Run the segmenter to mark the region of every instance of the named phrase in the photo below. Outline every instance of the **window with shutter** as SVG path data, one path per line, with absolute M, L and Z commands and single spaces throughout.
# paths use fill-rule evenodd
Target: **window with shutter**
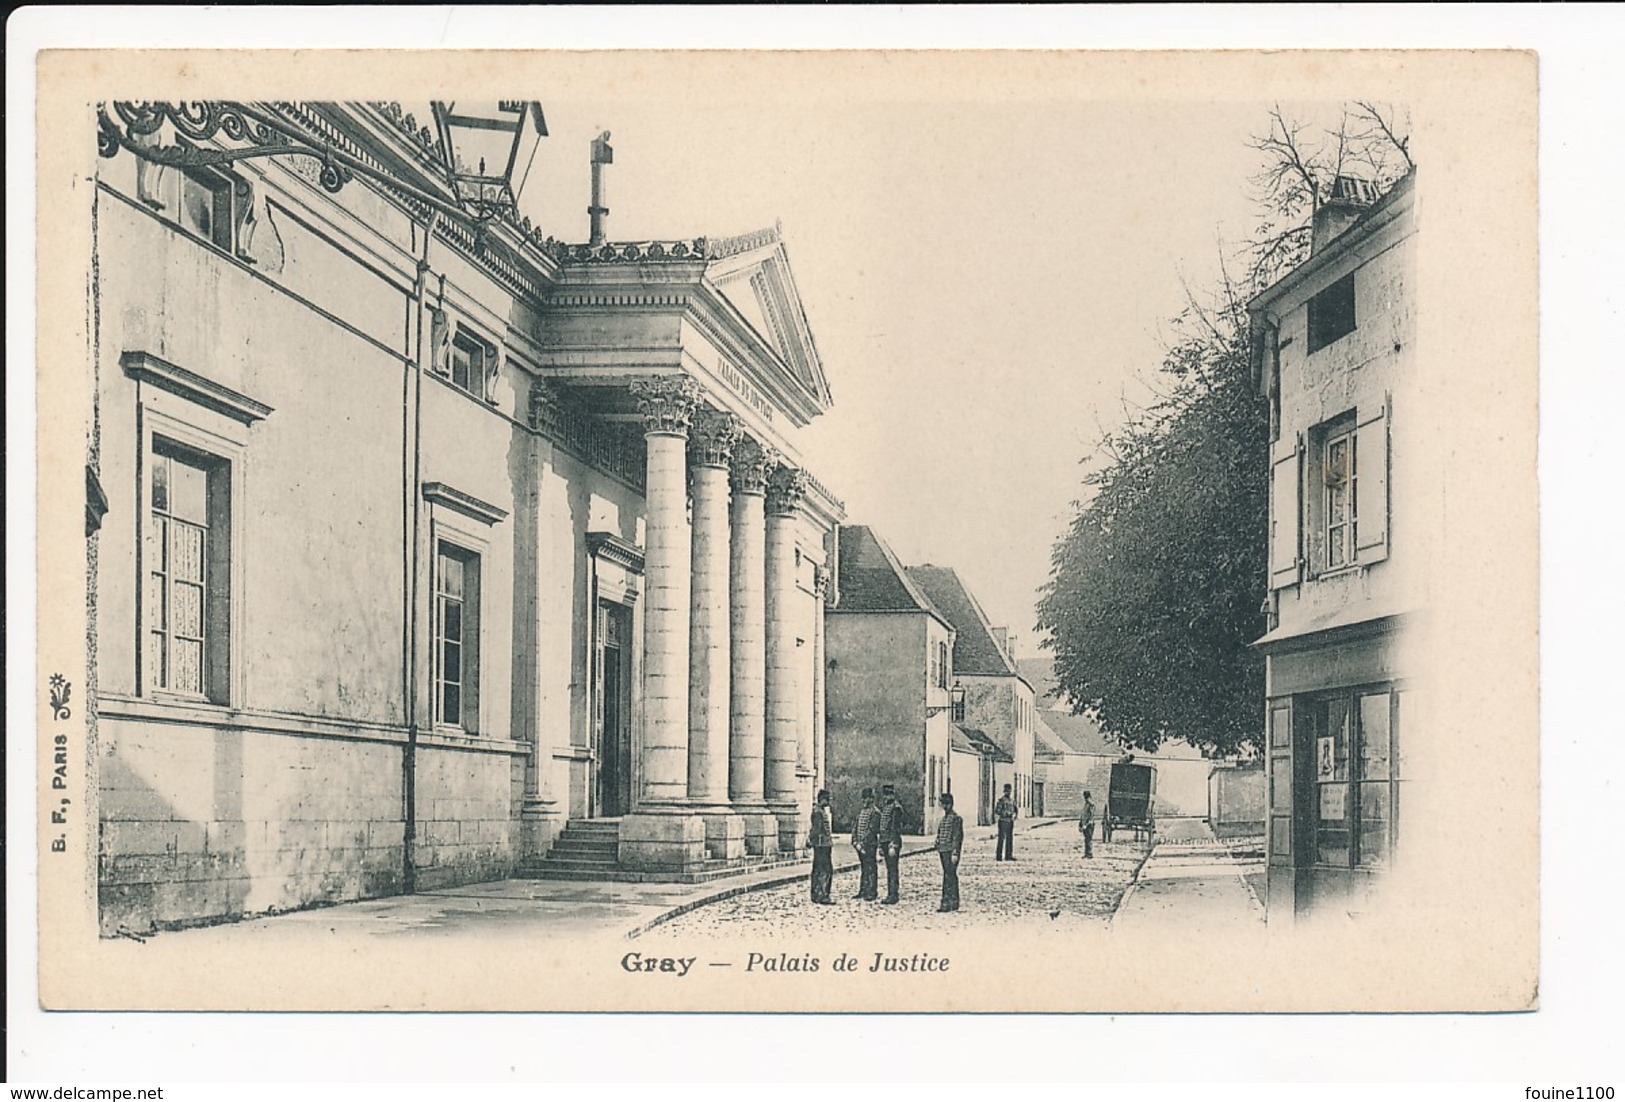
M 1300 523 L 1301 519 L 1300 469 L 1301 465 L 1302 441 L 1301 435 L 1295 440 L 1292 449 L 1274 461 L 1271 472 L 1269 562 L 1270 589 L 1275 589 L 1297 584 L 1300 579 L 1301 553 Z
M 1355 486 L 1357 527 L 1356 532 L 1356 560 L 1361 566 L 1387 559 L 1390 503 L 1388 486 L 1389 444 L 1389 407 L 1386 401 L 1372 416 L 1362 420 L 1355 433 L 1360 476 Z

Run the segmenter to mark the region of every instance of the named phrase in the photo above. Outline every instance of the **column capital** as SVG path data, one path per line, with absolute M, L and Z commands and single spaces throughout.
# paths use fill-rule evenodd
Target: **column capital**
M 631 394 L 637 401 L 644 420 L 645 434 L 660 434 L 686 437 L 703 395 L 703 389 L 697 381 L 686 375 L 673 375 L 634 381 L 630 387 Z
M 768 481 L 767 494 L 767 512 L 774 514 L 787 514 L 794 513 L 805 496 L 808 485 L 808 477 L 804 469 L 781 463 L 773 471 Z
M 549 383 L 541 379 L 533 379 L 530 388 L 527 415 L 527 423 L 531 429 L 556 435 L 562 431 L 563 423 L 572 410 L 561 393 Z
M 726 468 L 731 467 L 732 455 L 743 433 L 743 423 L 736 415 L 702 406 L 694 413 L 690 438 L 695 463 L 699 465 Z
M 772 449 L 745 435 L 738 441 L 733 449 L 731 463 L 733 489 L 736 493 L 761 494 L 765 493 L 770 475 L 779 461 L 778 454 Z

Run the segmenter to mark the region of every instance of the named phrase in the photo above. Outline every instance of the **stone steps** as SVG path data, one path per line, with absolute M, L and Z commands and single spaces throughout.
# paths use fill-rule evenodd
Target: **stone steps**
M 515 872 L 515 878 L 575 881 L 700 883 L 742 873 L 793 867 L 806 863 L 810 856 L 803 854 L 777 854 L 771 857 L 747 857 L 731 860 L 711 859 L 683 872 L 653 872 L 623 869 L 617 863 L 619 822 L 615 820 L 573 820 L 568 822 L 545 858 L 523 862 Z

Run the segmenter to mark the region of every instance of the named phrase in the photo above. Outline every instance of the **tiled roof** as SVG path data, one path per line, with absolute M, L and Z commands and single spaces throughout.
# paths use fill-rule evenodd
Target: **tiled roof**
M 1102 731 L 1096 721 L 1088 716 L 1074 715 L 1066 711 L 1043 710 L 1042 721 L 1057 739 L 1065 745 L 1071 752 L 1083 754 L 1117 756 L 1123 752 L 1123 747 Z
M 927 565 L 908 567 L 907 575 L 954 627 L 957 634 L 954 646 L 954 672 L 973 675 L 1019 675 L 1014 663 L 993 635 L 992 627 L 985 614 L 952 568 Z
M 1013 762 L 1014 759 L 1010 752 L 1001 747 L 993 738 L 981 730 L 954 725 L 952 730 L 963 737 L 971 749 L 980 754 L 991 757 L 996 761 Z
M 914 583 L 889 547 L 868 525 L 842 525 L 839 532 L 838 580 L 840 597 L 836 612 L 881 612 L 916 611 L 930 614 L 948 622 Z

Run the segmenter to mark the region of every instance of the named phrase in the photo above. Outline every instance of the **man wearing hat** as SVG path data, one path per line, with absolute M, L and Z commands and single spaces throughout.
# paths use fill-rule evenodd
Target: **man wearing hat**
M 863 788 L 862 793 L 862 806 L 857 815 L 852 836 L 852 844 L 858 853 L 860 862 L 860 888 L 855 898 L 875 901 L 878 897 L 876 853 L 879 837 L 879 813 L 874 804 L 874 793 L 872 788 Z
M 894 787 L 888 783 L 882 787 L 878 832 L 880 846 L 884 856 L 887 874 L 887 895 L 882 903 L 893 904 L 899 903 L 899 866 L 902 841 L 902 809 L 896 798 Z
M 939 823 L 936 839 L 936 849 L 939 854 L 942 870 L 942 892 L 939 912 L 957 911 L 960 905 L 958 871 L 964 839 L 962 817 L 954 811 L 954 797 L 948 793 L 943 793 L 940 797 L 943 815 Z
M 808 842 L 813 854 L 813 865 L 811 877 L 811 901 L 818 904 L 829 904 L 833 902 L 830 897 L 833 875 L 832 847 L 833 841 L 829 792 L 821 789 L 817 794 L 816 803 L 812 810 Z

